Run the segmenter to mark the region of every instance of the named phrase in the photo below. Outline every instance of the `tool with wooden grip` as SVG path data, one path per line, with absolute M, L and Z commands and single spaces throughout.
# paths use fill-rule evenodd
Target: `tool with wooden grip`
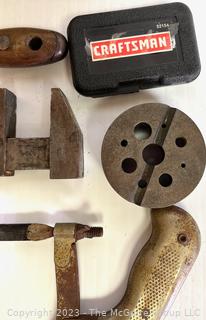
M 68 51 L 68 47 L 66 38 L 61 34 L 57 32 L 48 30 L 37 29 L 31 28 L 13 28 L 11 29 L 4 29 L 0 30 L 0 67 L 28 67 L 44 65 L 54 63 L 59 61 L 66 57 Z
M 152 210 L 152 223 L 153 229 L 152 234 L 149 240 L 137 257 L 130 275 L 126 292 L 119 305 L 107 313 L 106 319 L 138 320 L 159 320 L 164 314 L 166 308 L 179 290 L 197 257 L 200 246 L 200 235 L 198 227 L 193 219 L 188 213 L 183 210 L 173 206 L 165 209 L 156 209 Z M 57 304 L 58 312 L 57 319 L 67 319 L 69 318 L 82 319 L 98 318 L 98 316 L 84 315 L 80 315 L 80 300 L 78 270 L 76 250 L 76 241 L 85 237 L 102 236 L 102 228 L 90 228 L 86 226 L 71 224 L 57 224 L 54 229 L 43 225 L 0 225 L 0 241 L 31 240 L 42 240 L 50 237 L 54 235 L 55 243 L 55 259 L 57 283 L 57 295 L 58 299 Z M 103 315 L 101 318 L 105 319 Z

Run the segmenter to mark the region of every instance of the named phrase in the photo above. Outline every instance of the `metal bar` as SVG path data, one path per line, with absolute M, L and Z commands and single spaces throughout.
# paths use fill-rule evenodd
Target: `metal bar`
M 11 224 L 7 225 L 0 225 L 0 241 L 36 241 L 43 240 L 49 238 L 53 236 L 53 228 L 49 226 L 40 224 Z
M 49 138 L 44 138 L 22 139 L 15 139 L 11 138 L 7 140 L 6 161 L 6 170 L 10 171 L 30 169 L 49 169 Z
M 52 89 L 51 110 L 51 120 L 50 143 L 50 179 L 70 179 L 79 178 L 83 177 L 84 171 L 83 139 L 83 136 L 74 114 L 68 101 L 63 93 L 60 89 Z
M 84 238 L 102 237 L 103 233 L 103 228 L 99 227 L 91 227 L 79 224 L 56 224 L 54 228 L 46 225 L 38 224 L 10 225 L 0 225 L 0 241 L 35 241 L 47 239 L 54 236 L 54 256 L 56 272 L 57 294 L 57 304 L 58 314 L 61 313 L 56 319 L 60 320 L 77 317 L 78 318 L 80 314 L 80 294 L 79 285 L 78 262 L 77 257 L 76 242 Z M 68 312 L 68 316 L 65 317 L 64 312 Z M 84 318 L 90 320 L 92 318 L 89 316 Z
M 54 247 L 55 263 L 56 271 L 57 293 L 57 309 L 62 315 L 64 310 L 80 310 L 80 295 L 79 284 L 78 265 L 76 247 L 75 240 L 75 236 L 76 224 L 56 224 L 54 231 Z
M 6 139 L 9 137 L 15 137 L 16 135 L 16 96 L 12 93 L 6 89 L 0 89 L 0 176 L 8 175 L 5 171 L 6 146 Z M 15 173 L 10 171 L 9 175 L 13 175 Z

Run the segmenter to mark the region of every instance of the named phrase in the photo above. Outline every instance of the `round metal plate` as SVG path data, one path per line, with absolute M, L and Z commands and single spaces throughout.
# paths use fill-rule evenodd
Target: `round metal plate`
M 199 182 L 204 172 L 206 160 L 206 155 L 205 144 L 201 133 L 193 121 L 185 114 L 179 110 L 162 104 L 144 104 L 132 108 L 120 115 L 113 123 L 108 130 L 104 139 L 102 149 L 102 162 L 105 174 L 112 187 L 124 198 L 129 201 L 148 208 L 160 208 L 169 206 L 178 202 L 183 199 L 192 192 Z

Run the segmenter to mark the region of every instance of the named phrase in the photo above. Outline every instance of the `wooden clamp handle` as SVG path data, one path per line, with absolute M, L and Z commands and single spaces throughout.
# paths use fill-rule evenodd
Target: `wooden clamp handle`
M 61 34 L 57 32 L 46 30 L 30 28 L 14 28 L 10 29 L 4 29 L 0 30 L 0 67 L 28 67 L 44 65 L 54 63 L 59 61 L 65 58 L 68 52 L 68 46 L 66 38 Z

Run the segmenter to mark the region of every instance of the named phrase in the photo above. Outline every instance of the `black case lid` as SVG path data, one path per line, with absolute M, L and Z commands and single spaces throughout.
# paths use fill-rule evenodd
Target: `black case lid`
M 96 97 L 135 92 L 144 89 L 158 87 L 168 85 L 191 82 L 199 75 L 201 69 L 196 38 L 192 15 L 189 8 L 185 4 L 179 3 L 171 3 L 162 5 L 88 15 L 80 16 L 73 19 L 69 25 L 68 32 L 70 54 L 74 85 L 78 92 L 86 96 Z M 164 40 L 158 37 L 166 37 Z M 146 39 L 147 43 L 142 40 Z

